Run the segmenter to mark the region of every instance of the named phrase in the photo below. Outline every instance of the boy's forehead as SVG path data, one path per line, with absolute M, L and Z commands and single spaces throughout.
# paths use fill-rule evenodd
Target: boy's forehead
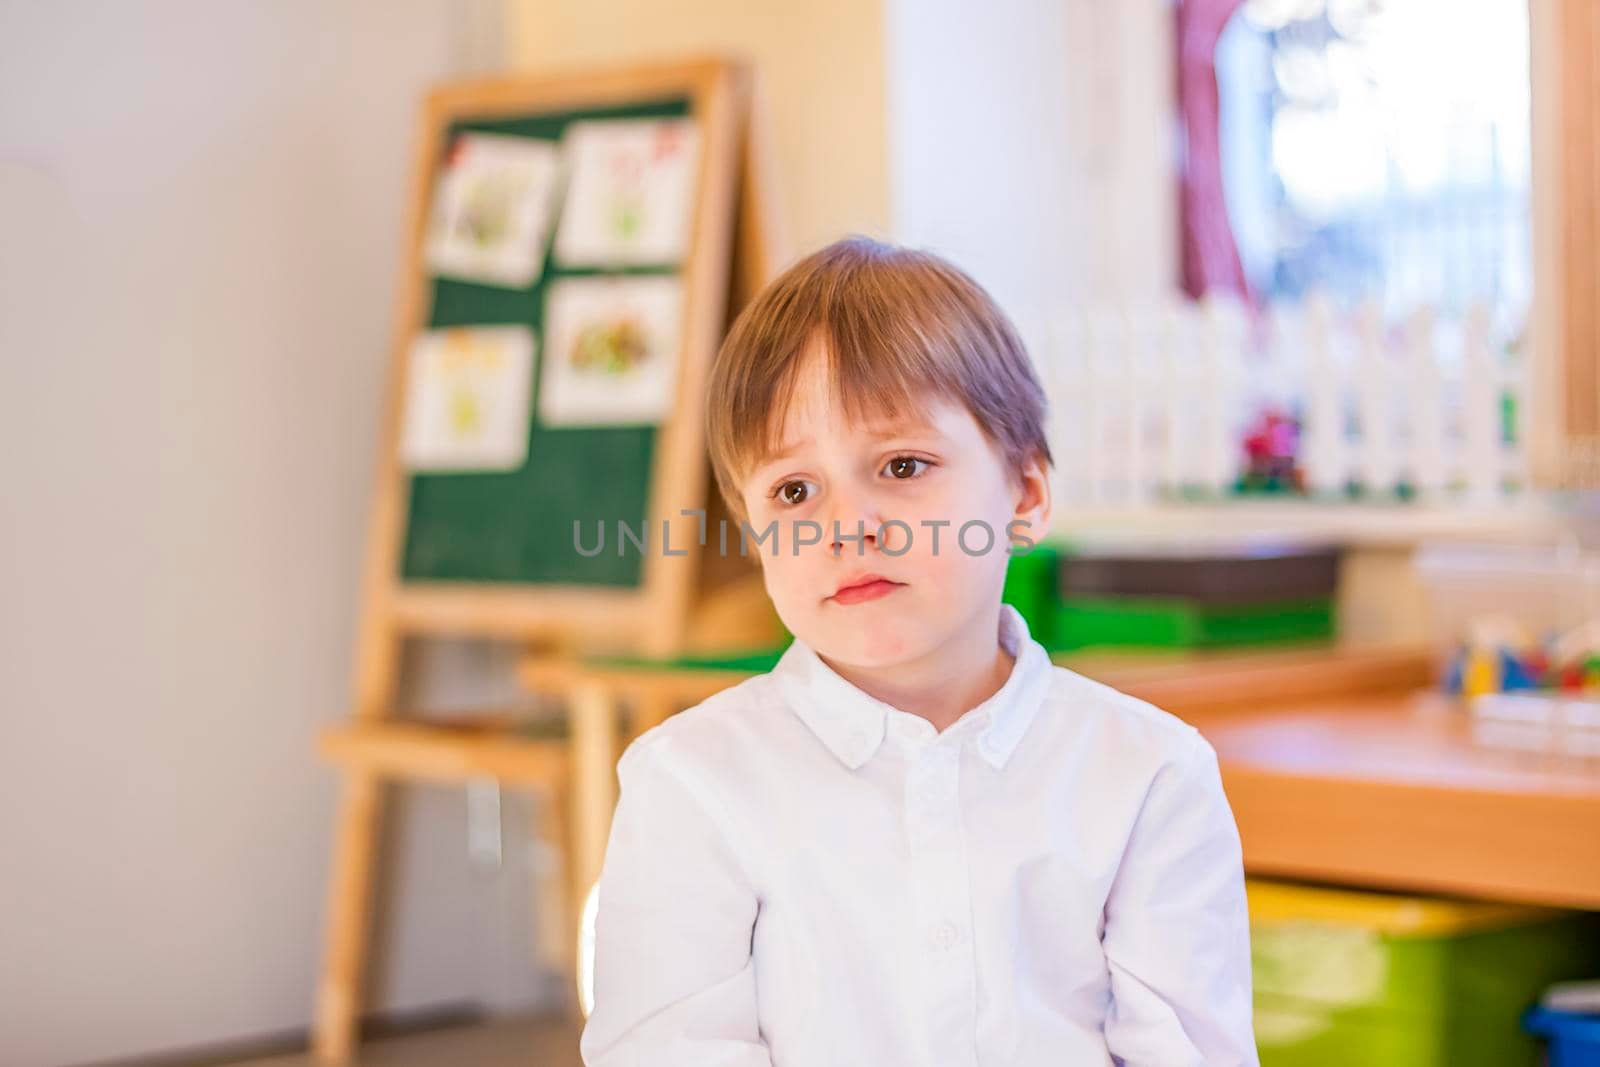
M 965 409 L 944 395 L 930 394 L 878 398 L 846 395 L 847 386 L 834 380 L 825 338 L 814 335 L 779 404 L 782 409 L 771 413 L 751 471 L 788 458 L 796 452 L 814 445 L 819 438 L 829 440 L 858 436 L 870 442 L 897 437 L 939 435 L 952 416 L 964 415 Z

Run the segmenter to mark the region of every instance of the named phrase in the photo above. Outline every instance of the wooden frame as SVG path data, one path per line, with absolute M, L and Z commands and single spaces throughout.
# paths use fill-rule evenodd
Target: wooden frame
M 742 98 L 735 68 L 725 61 L 705 60 L 595 72 L 488 80 L 441 88 L 426 99 L 415 164 L 408 240 L 403 261 L 377 482 L 368 533 L 357 710 L 387 705 L 395 655 L 395 631 L 507 637 L 610 640 L 662 654 L 673 652 L 681 639 L 697 554 L 680 509 L 704 507 L 702 403 L 705 376 L 723 329 L 728 297 L 737 177 L 737 144 Z M 689 251 L 683 265 L 686 299 L 676 407 L 659 428 L 652 468 L 648 528 L 653 533 L 669 522 L 677 545 L 690 546 L 688 557 L 649 555 L 638 591 L 566 585 L 509 586 L 488 589 L 476 584 L 402 582 L 398 564 L 409 504 L 409 477 L 398 459 L 409 343 L 428 317 L 428 290 L 422 254 L 432 175 L 451 121 L 462 118 L 488 119 L 582 107 L 618 105 L 674 96 L 688 97 L 701 134 L 698 192 Z
M 749 71 L 729 60 L 701 59 L 612 70 L 490 80 L 445 87 L 426 98 L 415 159 L 408 237 L 402 264 L 379 462 L 369 524 L 351 722 L 324 731 L 319 748 L 344 774 L 329 892 L 324 963 L 315 1008 L 313 1051 L 322 1062 L 345 1062 L 354 1050 L 371 920 L 371 896 L 384 791 L 392 781 L 464 782 L 485 777 L 546 796 L 569 863 L 571 925 L 575 930 L 578 886 L 593 875 L 599 860 L 578 845 L 593 838 L 592 815 L 610 794 L 610 773 L 580 777 L 613 742 L 612 706 L 593 685 L 567 688 L 569 734 L 563 739 L 534 740 L 404 721 L 395 708 L 402 642 L 407 635 L 448 633 L 522 640 L 532 647 L 570 651 L 591 642 L 657 655 L 675 653 L 683 643 L 704 560 L 695 547 L 696 519 L 679 511 L 708 506 L 702 405 L 709 364 L 726 325 L 730 293 L 747 296 L 769 277 L 778 259 L 764 142 L 751 119 L 753 84 Z M 685 280 L 684 334 L 674 410 L 659 428 L 650 477 L 649 529 L 671 528 L 672 544 L 689 548 L 687 556 L 650 555 L 638 590 L 547 585 L 498 587 L 402 582 L 398 566 L 408 509 L 409 476 L 400 463 L 399 450 L 410 338 L 427 322 L 429 296 L 422 252 L 434 168 L 451 122 L 640 103 L 686 97 L 701 132 L 700 170 L 690 248 L 680 274 Z
M 1530 422 L 1534 481 L 1547 488 L 1586 489 L 1600 488 L 1600 12 L 1591 0 L 1530 0 L 1533 119 L 1534 303 L 1531 322 L 1536 415 Z

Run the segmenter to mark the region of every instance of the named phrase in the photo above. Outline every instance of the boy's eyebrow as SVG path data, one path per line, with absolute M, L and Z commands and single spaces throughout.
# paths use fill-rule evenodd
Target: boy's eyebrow
M 920 433 L 934 433 L 934 427 L 929 423 L 921 421 L 890 424 L 881 424 L 876 428 L 868 430 L 868 435 L 873 442 Z M 811 443 L 811 438 L 778 447 L 776 451 L 764 455 L 757 460 L 757 466 L 761 466 L 787 458 L 806 445 Z
M 882 424 L 875 428 L 869 428 L 869 435 L 874 442 L 898 437 L 913 436 L 920 434 L 931 434 L 935 432 L 935 426 L 925 421 L 917 420 L 887 424 Z

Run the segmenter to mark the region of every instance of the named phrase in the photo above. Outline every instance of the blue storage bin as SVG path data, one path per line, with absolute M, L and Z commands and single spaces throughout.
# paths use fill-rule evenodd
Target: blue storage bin
M 1548 1044 L 1548 1067 L 1600 1067 L 1600 1014 L 1578 1014 L 1534 1007 L 1524 1015 L 1523 1024 L 1527 1031 L 1546 1040 Z

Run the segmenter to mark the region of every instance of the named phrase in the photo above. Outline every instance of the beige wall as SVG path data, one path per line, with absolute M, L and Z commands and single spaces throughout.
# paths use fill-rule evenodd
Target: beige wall
M 851 231 L 886 237 L 889 219 L 885 114 L 883 11 L 879 0 L 822 0 L 777 4 L 724 0 L 507 0 L 510 65 L 521 70 L 712 52 L 736 53 L 751 60 L 760 73 L 768 111 L 778 191 L 791 251 L 804 252 Z
M 333 826 L 336 776 L 313 757 L 316 729 L 344 715 L 349 698 L 360 559 L 374 460 L 416 106 L 425 84 L 486 65 L 473 40 L 480 0 L 350 0 L 340 3 L 77 0 L 71 3 L 0 3 L 0 480 L 0 988 L 0 1065 L 22 1067 L 125 1059 L 297 1030 L 310 1020 Z M 460 790 L 405 790 L 390 822 L 385 862 L 394 868 L 372 998 L 376 1008 L 399 1011 L 451 1002 L 531 1002 L 545 990 L 533 963 L 526 828 L 507 827 L 506 865 L 489 871 L 468 861 Z M 439 645 L 415 673 L 419 698 L 453 702 L 487 675 L 482 651 Z

